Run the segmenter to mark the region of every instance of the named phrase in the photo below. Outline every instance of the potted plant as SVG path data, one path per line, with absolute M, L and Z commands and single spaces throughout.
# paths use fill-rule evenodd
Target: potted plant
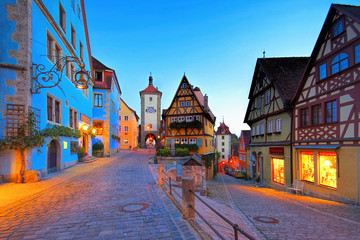
M 93 156 L 98 157 L 103 157 L 104 153 L 104 144 L 100 141 L 98 142 L 94 144 L 93 143 L 92 150 Z
M 83 162 L 84 161 L 85 153 L 85 149 L 83 147 L 79 147 L 78 150 L 78 154 L 77 152 L 78 156 L 78 160 L 79 162 Z

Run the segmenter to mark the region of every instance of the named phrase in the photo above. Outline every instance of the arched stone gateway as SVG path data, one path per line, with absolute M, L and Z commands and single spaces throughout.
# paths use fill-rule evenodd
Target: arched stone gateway
M 48 174 L 51 173 L 61 170 L 61 148 L 59 142 L 56 140 L 51 140 L 47 151 L 47 172 Z

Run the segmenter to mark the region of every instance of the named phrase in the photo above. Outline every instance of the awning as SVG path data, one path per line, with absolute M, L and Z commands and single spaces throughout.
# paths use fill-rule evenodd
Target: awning
M 298 146 L 294 146 L 295 149 L 336 149 L 342 146 L 340 145 L 300 145 Z

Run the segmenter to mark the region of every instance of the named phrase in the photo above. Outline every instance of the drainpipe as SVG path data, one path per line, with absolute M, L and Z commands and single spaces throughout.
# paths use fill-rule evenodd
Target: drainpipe
M 290 110 L 289 114 L 290 114 L 291 121 L 290 136 L 290 166 L 291 170 L 290 172 L 291 182 L 290 184 L 294 181 L 293 176 L 293 109 L 291 106 Z

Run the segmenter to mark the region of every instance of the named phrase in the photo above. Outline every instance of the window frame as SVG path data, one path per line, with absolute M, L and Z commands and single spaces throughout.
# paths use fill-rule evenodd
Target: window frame
M 268 89 L 265 94 L 265 105 L 266 105 L 270 104 L 271 100 L 271 89 Z
M 59 1 L 59 25 L 61 29 L 62 29 L 65 34 L 66 34 L 66 13 L 63 7 Z
M 310 124 L 309 113 L 309 109 L 310 108 L 306 107 L 299 110 L 299 122 L 300 120 L 299 126 L 302 127 L 308 127 Z M 306 112 L 305 116 L 303 113 L 305 113 Z
M 311 106 L 311 124 L 314 125 L 321 125 L 323 123 L 322 120 L 322 104 L 321 103 Z
M 338 121 L 338 117 L 337 115 L 339 111 L 338 110 L 338 105 L 337 100 L 333 100 L 325 102 L 325 122 L 328 123 L 336 123 Z M 331 112 L 330 116 L 331 120 L 329 122 L 328 118 L 329 119 L 328 113 L 329 115 L 328 108 L 328 104 L 331 103 L 331 109 L 330 107 Z M 334 106 L 334 102 L 335 104 L 335 109 Z
M 99 71 L 95 70 L 94 72 L 95 80 L 94 78 L 95 82 L 104 82 L 104 75 L 103 71 Z M 97 75 L 98 77 L 100 72 L 101 74 L 101 80 L 98 80 Z
M 58 98 L 51 94 L 47 93 L 47 103 L 46 101 L 47 107 L 47 112 L 46 114 L 47 118 L 47 122 L 52 124 L 61 125 L 62 125 L 62 101 Z M 49 107 L 49 98 L 51 98 L 51 119 L 49 119 L 49 111 L 48 113 Z M 56 121 L 57 117 L 56 112 L 56 103 L 57 101 L 59 106 L 58 115 L 58 121 Z
M 283 132 L 282 131 L 282 118 L 277 118 L 275 124 L 275 129 L 277 133 Z
M 331 29 L 332 33 L 332 38 L 335 38 L 342 34 L 345 30 L 344 25 L 344 21 L 342 17 L 340 17 L 340 18 L 333 22 Z M 341 23 L 341 27 L 341 31 L 337 31 L 336 26 L 340 26 L 336 24 Z
M 76 31 L 72 24 L 71 25 L 71 44 L 76 51 Z
M 319 70 L 319 80 L 325 79 L 327 76 L 327 64 L 326 62 L 321 64 L 320 64 L 318 68 Z M 324 77 L 322 73 L 326 74 L 325 75 Z
M 354 48 L 354 62 L 355 64 L 360 63 L 360 44 L 357 44 Z
M 340 72 L 348 68 L 349 68 L 349 54 L 348 54 L 345 52 L 340 52 L 340 53 L 333 57 L 333 59 L 331 63 L 331 74 L 335 74 Z M 345 62 L 346 60 L 346 65 L 347 66 L 343 67 L 342 63 Z M 334 71 L 334 67 L 337 67 L 336 71 L 335 69 Z M 335 58 L 339 57 L 338 58 L 338 59 Z
M 104 104 L 103 99 L 103 93 L 93 93 L 93 100 L 94 98 L 93 103 L 93 107 L 102 108 L 103 108 Z M 101 106 L 99 105 L 95 105 L 96 101 L 96 95 L 102 96 L 101 97 Z
M 78 118 L 79 114 L 77 110 L 72 107 L 69 107 L 69 127 L 75 129 L 79 128 L 78 127 L 78 121 L 79 123 Z

